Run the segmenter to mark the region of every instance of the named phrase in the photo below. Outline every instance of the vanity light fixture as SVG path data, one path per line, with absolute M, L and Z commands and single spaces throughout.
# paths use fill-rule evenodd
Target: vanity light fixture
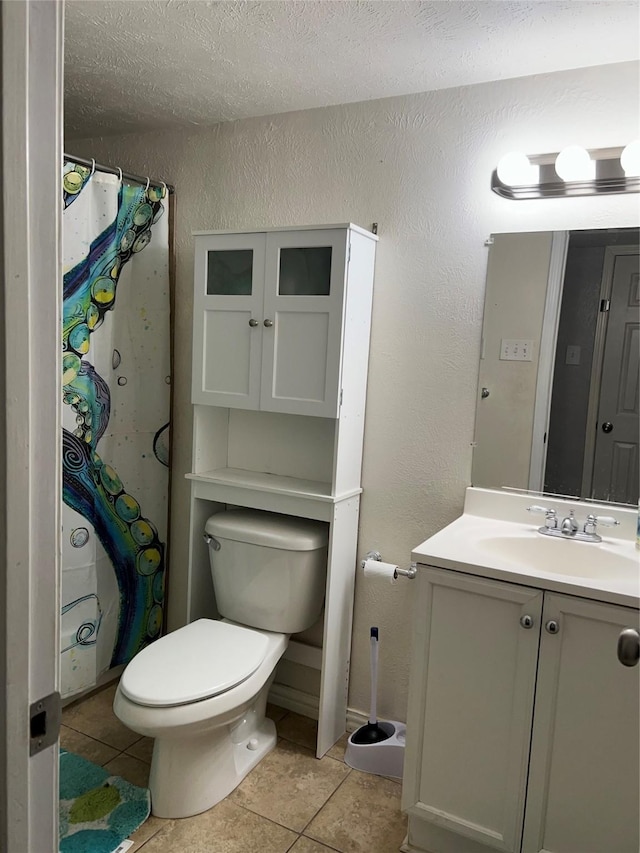
M 623 148 L 613 148 L 588 150 L 577 145 L 569 146 L 560 152 L 533 156 L 511 151 L 502 158 L 492 176 L 491 187 L 494 192 L 506 199 L 529 199 L 640 192 L 640 141 L 635 141 Z

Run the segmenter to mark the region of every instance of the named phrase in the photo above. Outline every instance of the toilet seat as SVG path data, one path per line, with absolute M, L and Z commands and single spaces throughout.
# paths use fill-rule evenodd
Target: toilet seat
M 224 693 L 250 677 L 259 667 L 266 655 L 269 643 L 268 635 L 255 630 L 226 622 L 200 619 L 169 634 L 142 650 L 127 666 L 120 681 L 120 689 L 127 698 L 139 705 L 155 707 L 177 706 L 200 701 Z

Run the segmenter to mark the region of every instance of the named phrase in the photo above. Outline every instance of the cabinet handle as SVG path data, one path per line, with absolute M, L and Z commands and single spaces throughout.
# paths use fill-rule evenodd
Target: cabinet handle
M 272 327 L 273 325 L 273 321 L 269 319 L 265 319 L 264 322 L 264 326 L 267 327 Z
M 250 327 L 254 327 L 258 326 L 258 322 L 256 319 L 252 318 L 249 321 L 249 325 Z
M 618 639 L 617 650 L 618 659 L 624 666 L 631 667 L 636 666 L 640 658 L 640 634 L 635 629 L 629 628 L 625 628 L 620 634 Z
M 545 624 L 545 628 L 549 634 L 557 634 L 559 631 L 559 623 L 555 620 L 550 620 Z
M 532 628 L 534 624 L 534 619 L 530 615 L 526 614 L 520 617 L 520 623 L 523 628 L 528 629 Z

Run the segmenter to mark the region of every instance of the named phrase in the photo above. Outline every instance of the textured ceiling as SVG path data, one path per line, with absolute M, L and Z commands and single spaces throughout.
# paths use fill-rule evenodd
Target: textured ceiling
M 511 2 L 507 0 L 416 2 L 337 0 L 244 2 L 210 2 L 206 0 L 67 0 L 65 44 L 65 121 L 67 138 L 104 134 L 116 134 L 184 125 L 210 125 L 223 121 L 588 66 L 639 59 L 639 8 L 635 0 L 598 2 Z

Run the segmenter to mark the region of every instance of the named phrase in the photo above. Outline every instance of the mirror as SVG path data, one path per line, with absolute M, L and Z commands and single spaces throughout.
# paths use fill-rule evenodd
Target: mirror
M 640 229 L 629 228 L 560 232 L 493 234 L 489 252 L 471 482 L 474 486 L 524 489 L 536 492 L 637 505 L 639 476 L 640 248 Z

